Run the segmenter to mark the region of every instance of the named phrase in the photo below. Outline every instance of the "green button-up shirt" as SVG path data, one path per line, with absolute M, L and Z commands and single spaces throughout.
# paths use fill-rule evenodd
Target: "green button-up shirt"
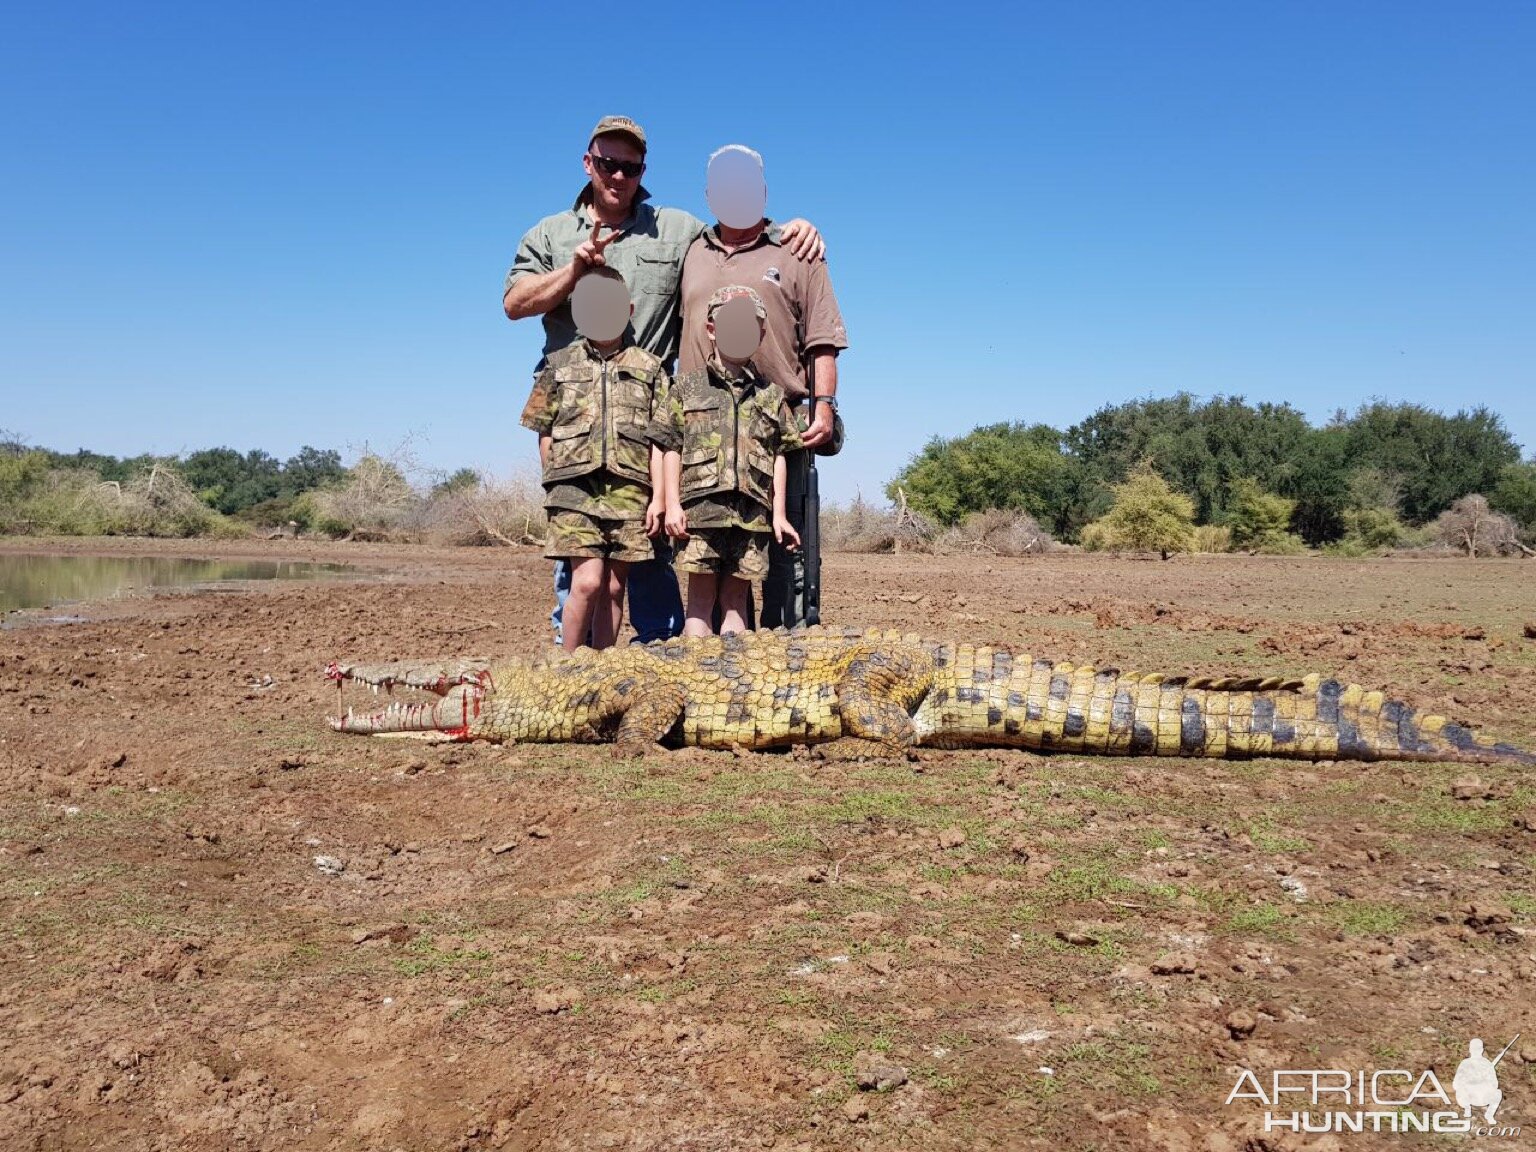
M 707 226 L 687 211 L 650 205 L 648 192 L 641 186 L 619 236 L 604 248 L 605 262 L 624 277 L 634 306 L 631 329 L 633 343 L 659 357 L 669 374 L 675 366 L 681 338 L 681 301 L 679 292 L 683 260 L 690 244 Z M 544 218 L 524 235 L 505 282 L 503 295 L 523 276 L 551 272 L 569 263 L 577 247 L 591 235 L 590 186 L 585 186 L 570 210 Z M 579 339 L 568 299 L 542 317 L 546 335 L 543 352 L 545 357 Z

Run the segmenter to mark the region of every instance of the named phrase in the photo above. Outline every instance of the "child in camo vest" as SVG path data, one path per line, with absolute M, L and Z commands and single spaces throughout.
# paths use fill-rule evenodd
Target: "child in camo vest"
M 794 548 L 800 539 L 785 514 L 785 452 L 800 448 L 799 432 L 781 389 L 760 374 L 750 360 L 764 336 L 766 309 L 753 288 L 737 285 L 719 289 L 709 298 L 706 330 L 712 349 L 706 369 L 679 375 L 672 391 L 674 435 L 680 434 L 680 450 L 665 450 L 666 504 L 665 527 L 670 536 L 688 539 L 675 563 L 687 576 L 685 636 L 710 635 L 713 615 L 718 605 L 721 633 L 744 631 L 750 586 L 767 576 L 769 535 Z
M 632 344 L 628 324 L 633 306 L 621 275 L 609 267 L 596 266 L 582 276 L 572 294 L 572 311 L 582 338 L 551 354 L 536 378 L 521 423 L 538 433 L 549 524 L 545 556 L 571 561 L 572 583 L 563 618 L 562 643 L 570 651 L 582 645 L 590 634 L 594 649 L 613 645 L 621 623 L 628 564 L 653 558 L 650 536 L 661 530 L 663 515 L 663 449 L 677 450 L 681 442 L 666 414 L 672 410 L 669 379 L 658 357 Z

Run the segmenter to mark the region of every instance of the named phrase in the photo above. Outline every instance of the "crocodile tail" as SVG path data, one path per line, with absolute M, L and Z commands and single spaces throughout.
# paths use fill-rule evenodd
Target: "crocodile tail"
M 1298 755 L 1304 758 L 1377 759 L 1536 766 L 1536 754 L 1508 743 L 1481 740 L 1468 728 L 1437 714 L 1417 714 L 1410 704 L 1386 697 L 1383 693 L 1314 674 L 1288 683 L 1271 694 L 1279 714 L 1289 698 L 1295 701 L 1296 721 L 1291 732 L 1272 732 L 1273 755 Z M 1309 738 L 1318 745 L 1317 751 L 1306 747 Z M 1293 745 L 1305 750 L 1294 753 L 1285 750 Z M 1276 739 L 1289 734 L 1289 741 Z
M 1434 715 L 1417 716 L 1411 707 L 1377 692 L 1312 675 L 1302 679 L 1170 677 L 1035 660 L 987 648 L 943 646 L 934 651 L 939 672 L 932 692 L 914 717 L 923 745 L 941 747 L 996 745 L 1085 754 L 1243 758 L 1269 756 L 1296 759 L 1405 760 L 1534 765 L 1536 756 L 1513 745 L 1480 741 L 1465 727 Z
M 1256 678 L 1178 678 L 1142 677 L 1131 688 L 1152 686 L 1155 690 L 1156 708 L 1147 708 L 1147 693 L 1131 695 L 1137 701 L 1130 751 L 1224 758 L 1272 757 L 1311 760 L 1383 760 L 1534 765 L 1536 756 L 1510 744 L 1481 741 L 1467 728 L 1434 714 L 1418 715 L 1410 705 L 1375 691 L 1313 674 L 1300 679 Z M 1136 721 L 1152 716 L 1151 750 L 1148 735 Z

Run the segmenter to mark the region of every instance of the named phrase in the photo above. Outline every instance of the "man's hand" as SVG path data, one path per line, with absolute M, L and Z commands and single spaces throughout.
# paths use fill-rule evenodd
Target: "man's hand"
M 660 496 L 655 496 L 649 503 L 646 509 L 644 521 L 647 536 L 654 537 L 663 531 L 664 527 L 665 508 L 664 503 Z
M 680 504 L 672 504 L 667 507 L 664 522 L 666 534 L 675 539 L 680 539 L 688 537 L 686 513 Z
M 775 516 L 773 526 L 774 535 L 778 542 L 792 552 L 798 549 L 801 542 L 799 534 L 787 518 L 782 516 Z
M 834 433 L 834 413 L 830 405 L 813 402 L 813 410 L 811 422 L 801 435 L 802 445 L 808 449 L 813 449 L 831 440 Z
M 780 230 L 780 240 L 798 258 L 809 263 L 813 263 L 824 259 L 825 243 L 820 233 L 809 221 L 802 218 L 795 218 L 782 226 Z
M 600 221 L 595 221 L 592 226 L 591 235 L 575 249 L 572 259 L 572 265 L 580 274 L 592 267 L 606 264 L 604 249 L 621 235 L 622 231 L 605 224 Z M 610 233 L 605 239 L 601 234 L 604 228 L 608 228 Z

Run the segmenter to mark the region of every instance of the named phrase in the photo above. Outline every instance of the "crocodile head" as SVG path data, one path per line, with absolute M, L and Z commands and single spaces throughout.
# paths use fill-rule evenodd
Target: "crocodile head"
M 381 709 L 358 713 L 348 706 L 340 715 L 329 717 L 330 727 L 339 732 L 369 734 L 435 733 L 443 740 L 475 740 L 485 698 L 493 687 L 489 660 L 461 660 L 445 664 L 348 664 L 333 662 L 326 668 L 325 677 L 337 683 L 339 695 L 348 681 L 368 685 L 376 696 L 381 691 L 392 696 L 397 686 L 429 692 L 438 699 L 418 701 L 393 701 Z

